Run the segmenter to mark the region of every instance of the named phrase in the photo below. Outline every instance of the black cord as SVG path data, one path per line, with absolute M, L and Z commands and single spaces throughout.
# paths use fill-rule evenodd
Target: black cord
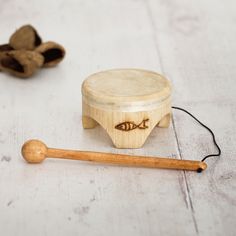
M 213 142 L 217 148 L 218 149 L 218 153 L 214 154 L 211 154 L 204 157 L 201 161 L 204 162 L 207 158 L 215 156 L 220 156 L 221 154 L 221 149 L 217 143 L 215 137 L 214 133 L 213 132 L 210 128 L 205 125 L 189 112 L 186 110 L 182 108 L 174 106 L 171 107 L 174 109 L 180 110 L 186 113 L 192 117 L 194 119 L 201 125 L 205 128 L 210 132 L 212 136 Z

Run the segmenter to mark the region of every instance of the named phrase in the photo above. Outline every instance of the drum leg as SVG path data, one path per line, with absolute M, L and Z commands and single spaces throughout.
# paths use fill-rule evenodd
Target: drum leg
M 98 124 L 95 120 L 87 116 L 82 116 L 82 124 L 84 129 L 91 129 L 97 126 Z
M 160 120 L 160 121 L 157 125 L 158 127 L 165 128 L 169 127 L 171 119 L 171 114 L 170 113 L 166 115 Z

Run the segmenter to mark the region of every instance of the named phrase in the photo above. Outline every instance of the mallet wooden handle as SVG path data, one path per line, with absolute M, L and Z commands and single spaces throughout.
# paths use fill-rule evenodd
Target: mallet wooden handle
M 177 169 L 184 170 L 201 171 L 206 169 L 207 167 L 206 163 L 200 161 L 182 160 L 168 158 L 154 157 L 133 156 L 117 154 L 96 152 L 82 151 L 64 150 L 60 149 L 48 148 L 45 144 L 38 140 L 30 140 L 23 145 L 22 150 L 22 154 L 26 161 L 30 163 L 39 163 L 43 161 L 46 157 L 55 158 L 71 159 L 76 160 L 90 161 L 104 163 L 133 166 L 156 168 Z

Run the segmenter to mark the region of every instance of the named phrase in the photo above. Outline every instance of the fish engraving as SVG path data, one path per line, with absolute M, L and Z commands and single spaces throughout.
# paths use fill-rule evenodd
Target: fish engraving
M 148 123 L 149 119 L 144 119 L 141 123 L 137 124 L 136 124 L 132 121 L 127 121 L 120 123 L 115 126 L 116 129 L 123 131 L 129 131 L 133 130 L 137 128 L 140 129 L 145 129 L 149 127 L 146 124 L 147 121 Z

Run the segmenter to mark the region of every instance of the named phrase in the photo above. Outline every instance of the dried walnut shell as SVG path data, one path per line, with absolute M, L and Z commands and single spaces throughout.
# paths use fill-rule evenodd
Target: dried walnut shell
M 32 50 L 36 47 L 40 45 L 42 41 L 36 30 L 33 26 L 29 25 L 24 25 L 26 26 L 23 26 L 17 30 L 16 31 L 10 38 L 10 43 L 9 41 L 10 46 L 17 50 L 19 49 Z
M 2 55 L 3 57 L 4 54 L 2 53 L 6 53 L 5 52 L 13 50 L 13 48 L 8 44 L 2 44 L 4 45 L 0 45 L 0 59 Z M 0 70 L 1 72 L 1 68 L 0 66 Z
M 35 51 L 41 54 L 44 58 L 44 62 L 43 66 L 46 67 L 51 67 L 56 65 L 61 61 L 62 61 L 65 55 L 65 51 L 64 47 L 54 42 L 45 42 L 47 43 L 42 43 L 40 46 L 35 49 Z
M 14 50 L 9 44 L 2 44 L 4 45 L 0 45 L 0 53 L 3 52 Z
M 40 67 L 43 65 L 44 60 L 43 56 L 38 53 L 33 51 L 21 50 L 14 50 L 9 52 L 1 53 L 0 56 L 0 68 L 3 71 L 9 72 L 11 74 L 18 77 L 25 78 L 32 76 L 38 69 Z

